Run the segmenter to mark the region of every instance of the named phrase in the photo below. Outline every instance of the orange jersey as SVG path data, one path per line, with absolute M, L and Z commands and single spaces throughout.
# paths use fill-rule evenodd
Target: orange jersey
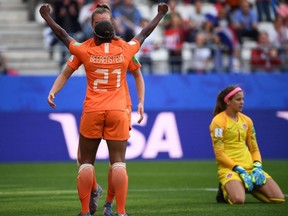
M 120 44 L 104 43 L 97 47 L 92 38 L 82 43 L 79 43 L 75 41 L 71 41 L 69 45 L 69 49 L 72 54 L 78 57 L 85 67 L 87 82 L 86 96 L 84 102 L 84 112 L 90 112 L 104 110 L 125 110 L 127 105 L 126 96 L 127 92 L 126 77 L 126 73 L 129 63 L 134 55 L 138 52 L 140 45 L 137 40 L 133 40 L 127 43 L 125 42 Z
M 67 60 L 66 64 L 72 68 L 72 69 L 77 70 L 80 66 L 82 63 L 80 59 L 73 55 Z M 140 68 L 141 66 L 141 65 L 136 57 L 133 57 L 131 61 L 129 62 L 128 69 L 130 71 L 135 71 L 135 70 Z M 128 107 L 133 105 L 132 104 L 132 103 L 129 91 L 129 89 L 127 81 L 126 81 L 125 85 L 126 91 L 126 102 Z M 127 42 L 123 41 L 125 40 L 120 39 L 118 40 L 113 40 L 112 43 L 114 45 L 120 45 Z

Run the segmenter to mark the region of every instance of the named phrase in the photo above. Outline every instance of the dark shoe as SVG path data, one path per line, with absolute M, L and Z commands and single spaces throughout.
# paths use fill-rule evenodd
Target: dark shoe
M 219 183 L 218 187 L 218 191 L 216 197 L 217 204 L 218 203 L 226 203 L 226 199 L 225 201 L 223 191 L 221 187 L 221 183 Z
M 96 211 L 98 206 L 98 201 L 99 201 L 101 194 L 102 196 L 103 191 L 99 184 L 97 184 L 97 186 L 96 190 L 92 191 L 91 193 L 89 207 L 90 213 L 91 215 L 95 214 Z

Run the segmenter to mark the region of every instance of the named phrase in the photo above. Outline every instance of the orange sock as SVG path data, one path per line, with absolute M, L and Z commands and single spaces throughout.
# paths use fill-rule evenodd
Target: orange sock
M 115 191 L 116 201 L 116 205 L 117 213 L 121 214 L 125 214 L 126 213 L 125 209 L 127 193 L 128 189 L 128 178 L 126 170 L 126 164 L 122 162 L 117 162 L 112 165 L 112 184 Z
M 113 203 L 115 193 L 113 188 L 112 177 L 112 169 L 111 165 L 109 165 L 108 174 L 108 187 L 107 191 L 106 202 L 108 202 Z
M 77 184 L 78 194 L 82 207 L 81 211 L 83 215 L 84 214 L 88 212 L 89 212 L 89 208 L 90 196 L 93 184 L 93 179 L 95 179 L 94 166 L 90 164 L 82 164 L 79 168 L 79 170 L 77 180 Z

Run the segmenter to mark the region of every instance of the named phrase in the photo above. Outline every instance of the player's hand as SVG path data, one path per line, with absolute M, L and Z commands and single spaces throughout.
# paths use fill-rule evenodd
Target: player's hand
M 262 169 L 262 164 L 260 162 L 256 161 L 253 165 L 254 167 L 251 173 L 252 182 L 257 186 L 261 186 L 265 184 L 266 182 L 266 177 Z
M 40 7 L 39 11 L 42 17 L 47 15 L 51 15 L 50 14 L 52 10 L 50 5 L 48 4 L 44 4 Z
M 238 165 L 234 167 L 233 170 L 234 171 L 237 173 L 238 173 L 242 180 L 247 191 L 252 191 L 254 186 L 252 180 L 251 176 L 248 174 L 244 168 Z
M 144 108 L 143 103 L 139 102 L 138 104 L 138 108 L 137 112 L 140 116 L 138 121 L 137 122 L 139 125 L 141 123 L 144 118 Z
M 166 14 L 168 11 L 168 5 L 165 3 L 159 3 L 158 6 L 158 12 L 163 12 L 161 13 Z
M 48 104 L 51 106 L 49 107 L 56 108 L 56 104 L 54 102 L 55 97 L 54 93 L 50 92 L 48 96 Z

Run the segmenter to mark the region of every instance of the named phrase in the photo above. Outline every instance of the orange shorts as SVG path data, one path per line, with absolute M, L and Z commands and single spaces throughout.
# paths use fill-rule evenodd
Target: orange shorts
M 113 111 L 109 110 L 109 111 L 84 112 L 82 114 L 80 125 L 80 132 L 84 137 L 96 139 L 97 138 L 102 138 L 106 140 L 120 140 L 118 141 L 126 140 L 130 137 L 129 130 L 129 114 L 126 110 L 124 111 L 117 111 L 113 110 Z

